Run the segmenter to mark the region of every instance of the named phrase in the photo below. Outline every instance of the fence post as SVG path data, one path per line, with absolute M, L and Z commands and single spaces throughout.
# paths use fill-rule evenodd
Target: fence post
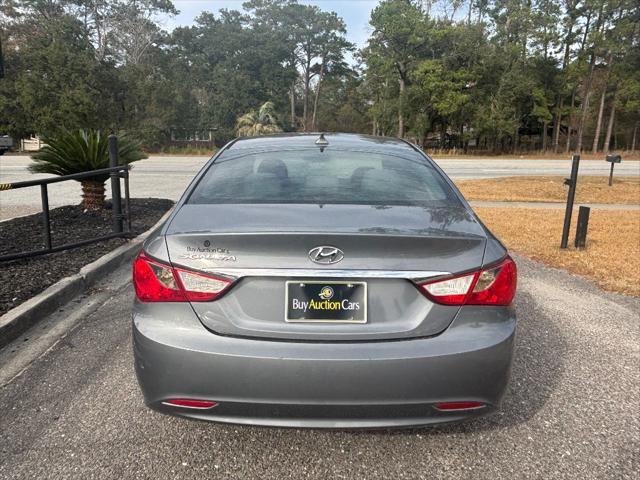
M 568 244 L 569 232 L 571 223 L 572 211 L 574 203 L 576 186 L 577 182 L 579 164 L 580 160 L 580 155 L 573 155 L 572 160 L 572 164 L 571 175 L 569 179 L 565 179 L 565 184 L 569 186 L 569 190 L 567 200 L 561 244 L 560 248 L 566 249 Z
M 113 229 L 114 233 L 121 233 L 123 229 L 122 207 L 121 200 L 120 183 L 119 172 L 113 170 L 110 175 L 112 197 L 113 217 Z M 109 164 L 111 168 L 118 166 L 118 149 L 117 138 L 115 134 L 111 133 L 108 138 Z
M 41 199 L 43 215 L 44 231 L 44 241 L 45 249 L 48 250 L 52 249 L 51 235 L 50 218 L 48 196 L 47 185 L 45 184 L 40 184 L 41 194 Z

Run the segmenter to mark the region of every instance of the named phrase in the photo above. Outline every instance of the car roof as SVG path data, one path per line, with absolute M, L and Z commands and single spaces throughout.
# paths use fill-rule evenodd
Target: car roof
M 416 149 L 407 142 L 398 138 L 375 136 L 360 134 L 336 133 L 316 133 L 288 133 L 251 137 L 242 137 L 232 142 L 225 150 L 230 153 L 242 150 L 269 150 L 311 148 L 319 148 L 315 143 L 322 134 L 328 143 L 327 147 L 345 150 L 362 150 L 383 152 L 406 156 L 416 156 Z

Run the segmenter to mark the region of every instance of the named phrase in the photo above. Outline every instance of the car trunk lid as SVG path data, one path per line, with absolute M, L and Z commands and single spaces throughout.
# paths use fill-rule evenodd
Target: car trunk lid
M 434 335 L 445 330 L 460 308 L 435 304 L 422 295 L 412 282 L 416 280 L 476 269 L 481 266 L 486 240 L 484 230 L 472 214 L 462 207 L 379 207 L 352 205 L 184 205 L 165 231 L 170 260 L 174 265 L 205 272 L 221 274 L 238 281 L 222 298 L 212 302 L 193 302 L 192 306 L 205 326 L 218 334 L 277 339 L 331 341 L 383 340 Z M 287 282 L 313 282 L 335 285 L 339 282 L 366 284 L 367 323 L 287 323 Z M 345 256 L 336 264 L 317 264 L 308 253 L 319 245 L 340 248 Z

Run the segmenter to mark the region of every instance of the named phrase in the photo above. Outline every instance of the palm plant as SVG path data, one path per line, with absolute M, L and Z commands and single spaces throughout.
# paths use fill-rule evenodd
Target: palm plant
M 266 102 L 260 107 L 258 111 L 252 111 L 239 117 L 236 124 L 236 132 L 238 136 L 254 136 L 282 132 L 282 130 L 278 124 L 278 120 L 275 111 L 275 107 L 273 102 Z
M 105 168 L 109 167 L 108 142 L 108 135 L 103 134 L 98 130 L 69 131 L 43 138 L 45 146 L 32 156 L 33 163 L 28 168 L 33 173 L 42 173 L 58 175 L 67 175 Z M 102 174 L 80 180 L 82 191 L 82 204 L 86 209 L 97 210 L 104 208 L 105 202 L 105 181 L 109 178 L 109 174 Z M 123 134 L 118 136 L 118 164 L 123 165 L 148 157 L 140 149 L 140 145 Z

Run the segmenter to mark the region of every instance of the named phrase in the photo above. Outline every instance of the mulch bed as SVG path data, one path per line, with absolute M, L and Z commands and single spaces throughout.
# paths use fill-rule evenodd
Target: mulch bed
M 124 244 L 127 240 L 116 238 L 65 251 L 19 260 L 0 262 L 0 316 L 65 277 L 77 273 L 82 267 Z M 111 233 L 112 225 L 112 212 L 109 208 L 101 211 L 86 211 L 79 205 L 52 209 L 50 214 L 52 234 L 52 242 L 54 246 L 93 238 Z M 43 223 L 42 214 L 36 214 L 0 222 L 0 255 L 37 249 L 43 246 Z M 171 200 L 149 198 L 131 200 L 132 228 L 134 235 L 142 233 L 152 227 L 173 204 Z

